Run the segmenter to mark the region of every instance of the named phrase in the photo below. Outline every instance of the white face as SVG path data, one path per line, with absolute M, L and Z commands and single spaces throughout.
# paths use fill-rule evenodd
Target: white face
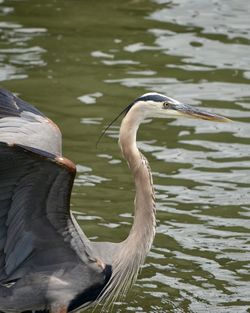
M 158 93 L 146 93 L 137 99 L 137 100 L 133 107 L 132 106 L 133 113 L 137 113 L 136 112 L 140 113 L 143 118 L 166 118 L 177 117 L 181 115 L 177 110 L 175 110 L 171 109 L 171 105 L 176 105 L 177 106 L 182 104 L 178 101 L 174 99 Z

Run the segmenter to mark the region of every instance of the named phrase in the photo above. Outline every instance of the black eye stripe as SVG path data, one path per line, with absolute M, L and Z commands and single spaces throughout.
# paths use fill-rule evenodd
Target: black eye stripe
M 162 95 L 156 94 L 152 94 L 144 96 L 143 96 L 136 99 L 135 102 L 142 101 L 149 101 L 162 102 L 166 102 L 168 101 L 167 97 Z

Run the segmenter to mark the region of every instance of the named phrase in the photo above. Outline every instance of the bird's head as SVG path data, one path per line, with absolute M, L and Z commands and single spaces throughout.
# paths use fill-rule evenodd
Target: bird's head
M 141 120 L 147 118 L 169 118 L 186 117 L 205 120 L 221 122 L 229 122 L 231 119 L 212 113 L 210 113 L 192 106 L 182 103 L 176 100 L 161 94 L 155 93 L 146 93 L 138 98 L 125 109 L 124 111 L 127 115 L 129 112 L 138 116 Z
M 142 121 L 148 118 L 167 118 L 186 117 L 211 121 L 222 122 L 230 122 L 231 120 L 227 118 L 220 115 L 208 112 L 186 104 L 184 104 L 174 99 L 161 94 L 152 92 L 153 93 L 147 93 L 139 97 L 126 107 L 104 130 L 98 139 L 97 144 L 98 144 L 100 140 L 107 130 L 121 115 L 125 114 L 124 121 L 128 116 L 130 119 L 130 121 L 136 129 Z

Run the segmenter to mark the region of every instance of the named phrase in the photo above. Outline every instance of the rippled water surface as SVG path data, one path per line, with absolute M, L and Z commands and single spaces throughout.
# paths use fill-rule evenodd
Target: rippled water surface
M 64 154 L 78 165 L 78 173 L 72 199 L 72 207 L 84 231 L 92 238 L 114 241 L 119 241 L 125 238 L 131 226 L 133 205 L 134 187 L 125 163 L 122 159 L 117 144 L 119 125 L 114 125 L 96 149 L 95 143 L 103 127 L 129 103 L 138 96 L 149 91 L 161 92 L 182 101 L 205 108 L 233 119 L 233 123 L 221 124 L 186 119 L 172 120 L 155 120 L 142 126 L 139 135 L 139 146 L 150 162 L 153 172 L 157 201 L 157 232 L 153 247 L 137 282 L 125 300 L 115 305 L 114 312 L 231 312 L 250 312 L 250 143 L 250 44 L 250 1 L 240 0 L 191 1 L 173 0 L 86 1 L 76 0 L 0 0 L 0 77 L 1 85 L 16 92 L 28 101 L 34 103 L 60 126 L 64 135 Z

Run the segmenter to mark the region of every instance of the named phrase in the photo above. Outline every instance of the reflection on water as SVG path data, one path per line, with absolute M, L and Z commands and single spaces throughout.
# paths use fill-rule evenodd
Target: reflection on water
M 27 28 L 17 23 L 10 22 L 4 21 L 0 21 L 0 35 L 1 39 L 0 46 L 0 81 L 3 81 L 15 79 L 27 79 L 27 74 L 25 68 L 33 66 L 43 66 L 46 64 L 42 59 L 42 55 L 46 50 L 38 46 L 34 46 L 29 43 L 34 37 L 45 33 L 47 29 L 43 28 Z M 0 15 L 7 15 L 13 12 L 14 8 L 2 6 L 0 9 Z M 6 43 L 9 45 L 6 48 Z
M 151 18 L 162 22 L 166 22 L 179 25 L 183 25 L 185 27 L 199 27 L 201 34 L 209 34 L 222 35 L 230 39 L 237 38 L 243 38 L 250 39 L 250 27 L 248 21 L 248 16 L 250 9 L 250 4 L 245 2 L 244 0 L 240 0 L 236 2 L 232 0 L 224 1 L 213 1 L 204 3 L 198 0 L 193 0 L 186 2 L 178 0 L 167 1 L 157 0 L 155 1 L 159 3 L 167 3 L 166 7 L 156 11 L 151 14 Z
M 228 0 L 206 2 L 197 0 L 186 1 L 176 0 L 110 1 L 106 2 L 66 1 L 0 0 L 0 79 L 5 86 L 22 93 L 25 98 L 40 104 L 42 109 L 59 124 L 65 135 L 64 153 L 77 163 L 78 174 L 72 199 L 72 207 L 81 225 L 91 238 L 116 241 L 124 239 L 131 226 L 134 187 L 117 147 L 118 126 L 112 127 L 96 150 L 95 144 L 101 130 L 122 108 L 139 95 L 153 90 L 232 118 L 235 122 L 220 124 L 188 119 L 153 121 L 141 126 L 139 146 L 148 158 L 152 166 L 157 200 L 157 233 L 153 248 L 147 259 L 139 280 L 127 298 L 115 306 L 115 312 L 220 312 L 250 312 L 250 256 L 249 237 L 250 197 L 250 144 L 250 91 L 249 87 L 250 71 L 250 30 L 249 23 L 250 7 L 249 2 Z
M 137 87 L 144 88 L 148 90 L 158 90 L 161 92 L 166 92 L 166 88 L 168 90 L 168 94 L 181 94 L 181 98 L 185 101 L 195 103 L 194 100 L 196 99 L 200 100 L 233 101 L 238 101 L 250 97 L 249 85 L 245 84 L 238 84 L 219 82 L 212 82 L 202 81 L 198 83 L 194 83 L 179 81 L 177 79 L 161 77 L 157 77 L 155 78 L 151 77 L 149 78 L 129 78 L 109 80 L 105 80 L 106 83 L 121 83 L 123 86 L 131 88 L 132 87 Z

